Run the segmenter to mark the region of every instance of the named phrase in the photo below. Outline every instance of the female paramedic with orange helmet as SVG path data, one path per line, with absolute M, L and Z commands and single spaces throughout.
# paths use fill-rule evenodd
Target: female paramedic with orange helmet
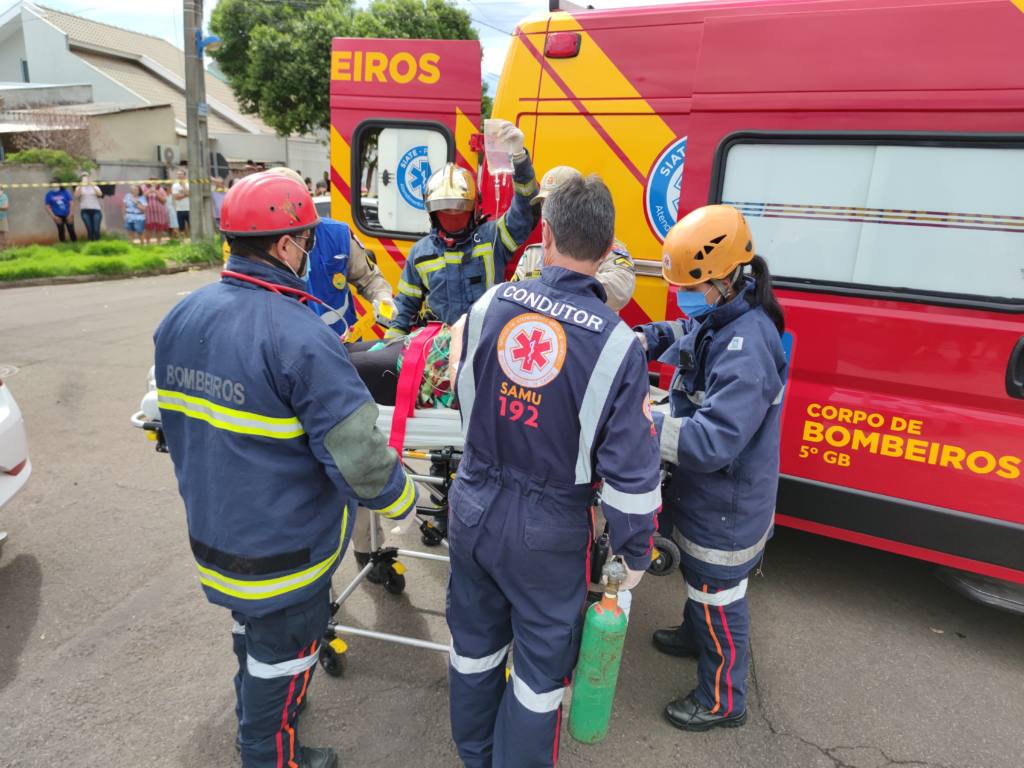
M 745 722 L 750 617 L 745 598 L 748 574 L 759 561 L 772 531 L 778 480 L 781 399 L 788 367 L 782 344 L 783 312 L 773 293 L 766 261 L 754 253 L 751 233 L 742 215 L 731 206 L 713 205 L 695 210 L 670 229 L 663 246 L 663 277 L 678 289 L 676 302 L 687 319 L 647 324 L 636 329 L 650 359 L 676 366 L 669 395 L 670 415 L 655 414 L 663 460 L 675 465 L 663 502 L 680 549 L 687 596 L 681 626 L 655 631 L 654 646 L 665 654 L 698 658 L 697 688 L 666 706 L 665 715 L 671 724 L 684 730 L 703 731 L 718 726 L 739 726 Z

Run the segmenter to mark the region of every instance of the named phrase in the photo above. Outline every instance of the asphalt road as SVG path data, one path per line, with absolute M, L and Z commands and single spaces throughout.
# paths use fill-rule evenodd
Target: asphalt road
M 127 422 L 144 390 L 154 326 L 177 298 L 214 278 L 212 271 L 144 279 L 0 291 L 0 362 L 21 370 L 7 380 L 27 419 L 35 472 L 25 490 L 0 512 L 0 527 L 11 532 L 0 562 L 0 766 L 235 766 L 230 618 L 225 611 L 207 604 L 196 580 L 170 461 Z M 583 747 L 563 737 L 561 766 L 837 767 L 874 768 L 890 765 L 1019 768 L 1024 760 L 1024 620 L 969 603 L 936 581 L 928 565 L 783 529 L 769 546 L 763 577 L 752 579 L 750 594 L 754 667 L 749 723 L 745 728 L 699 735 L 682 734 L 661 721 L 661 707 L 693 685 L 694 663 L 659 656 L 648 643 L 653 628 L 677 622 L 682 591 L 676 577 L 646 578 L 637 593 L 611 733 L 600 747 Z M 345 766 L 406 765 L 427 768 L 458 765 L 448 734 L 445 657 L 438 653 L 352 638 L 347 677 L 337 680 L 318 674 L 302 724 L 307 743 L 335 745 Z M 342 611 L 349 623 L 447 641 L 443 615 L 444 567 L 433 563 L 410 562 L 408 590 L 400 598 L 363 584 Z M 342 588 L 354 571 L 347 559 L 334 580 Z

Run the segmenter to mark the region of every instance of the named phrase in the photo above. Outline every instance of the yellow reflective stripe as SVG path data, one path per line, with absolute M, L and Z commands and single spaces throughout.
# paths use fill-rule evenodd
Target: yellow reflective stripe
M 461 264 L 463 260 L 463 253 L 459 251 L 449 251 L 444 253 L 444 259 L 446 264 Z
M 491 287 L 494 283 L 494 271 L 493 250 L 490 244 L 481 244 L 474 247 L 472 254 L 474 258 L 482 258 L 484 262 L 485 274 L 485 287 Z
M 516 193 L 525 196 L 532 196 L 538 189 L 538 185 L 536 179 L 531 179 L 529 182 L 525 183 L 514 182 L 514 189 Z
M 423 294 L 421 289 L 405 281 L 400 279 L 398 283 L 398 291 L 405 295 L 417 298 L 421 298 Z
M 444 257 L 439 256 L 435 258 L 416 263 L 415 266 L 423 282 L 426 283 L 426 275 L 443 268 L 445 265 L 445 261 Z
M 229 577 L 197 563 L 201 584 L 224 594 L 244 600 L 259 600 L 268 599 L 303 588 L 314 582 L 330 569 L 339 558 L 347 525 L 347 506 L 343 509 L 342 532 L 338 546 L 334 552 L 322 561 L 299 572 L 276 578 L 263 580 L 242 580 Z
M 507 228 L 505 214 L 497 222 L 498 229 L 503 243 L 510 251 L 515 251 L 518 245 L 513 237 L 512 237 Z
M 416 495 L 415 486 L 410 478 L 406 475 L 406 482 L 401 495 L 396 501 L 384 508 L 373 511 L 385 517 L 390 518 L 398 517 L 405 513 L 412 505 L 415 501 Z
M 281 439 L 290 439 L 306 434 L 299 420 L 294 417 L 273 417 L 226 407 L 201 398 L 170 390 L 158 389 L 158 401 L 160 409 L 180 412 L 187 416 L 207 423 L 215 428 L 238 433 Z

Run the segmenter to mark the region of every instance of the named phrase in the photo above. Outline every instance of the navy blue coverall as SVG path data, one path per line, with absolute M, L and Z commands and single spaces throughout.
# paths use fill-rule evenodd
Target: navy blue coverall
M 235 680 L 241 754 L 245 768 L 276 768 L 298 759 L 295 713 L 306 693 L 329 616 L 329 583 L 348 543 L 356 500 L 392 519 L 405 516 L 415 504 L 415 488 L 375 425 L 377 409 L 334 332 L 295 298 L 306 286 L 294 273 L 232 254 L 226 267 L 248 279 L 226 277 L 187 296 L 168 313 L 155 332 L 155 370 L 163 429 L 186 510 L 189 538 L 206 598 L 233 611 L 233 642 L 239 665 Z M 277 286 L 280 293 L 246 281 L 253 278 Z
M 684 638 L 698 654 L 698 701 L 717 715 L 739 714 L 745 710 L 749 639 L 749 614 L 746 600 L 747 576 L 760 559 L 773 530 L 779 463 L 780 413 L 787 368 L 779 331 L 762 308 L 749 302 L 756 292 L 753 279 L 748 277 L 738 296 L 697 320 L 658 322 L 639 327 L 645 334 L 650 359 L 676 366 L 670 389 L 671 416 L 656 413 L 662 458 L 675 465 L 665 502 L 682 555 L 682 569 L 687 588 L 683 625 Z
M 456 380 L 467 446 L 450 494 L 449 538 L 451 562 L 446 613 L 453 640 L 449 671 L 452 734 L 463 762 L 471 768 L 553 766 L 557 760 L 562 700 L 577 659 L 589 571 L 592 502 L 596 483 L 603 480 L 600 496 L 610 532 L 612 550 L 638 571 L 648 567 L 656 515 L 660 506 L 658 446 L 649 407 L 646 361 L 633 332 L 605 305 L 605 292 L 596 279 L 564 268 L 547 266 L 539 279 L 495 285 L 472 308 L 465 328 L 463 357 Z M 514 661 L 507 686 L 504 674 L 509 647 L 514 639 Z

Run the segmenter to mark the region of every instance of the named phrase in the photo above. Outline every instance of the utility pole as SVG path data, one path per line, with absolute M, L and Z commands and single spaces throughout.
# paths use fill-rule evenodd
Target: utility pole
M 188 164 L 191 237 L 193 241 L 206 239 L 211 236 L 212 216 L 209 204 L 209 148 L 207 119 L 208 111 L 205 92 L 205 75 L 201 42 L 202 36 L 203 0 L 183 0 L 187 131 Z

